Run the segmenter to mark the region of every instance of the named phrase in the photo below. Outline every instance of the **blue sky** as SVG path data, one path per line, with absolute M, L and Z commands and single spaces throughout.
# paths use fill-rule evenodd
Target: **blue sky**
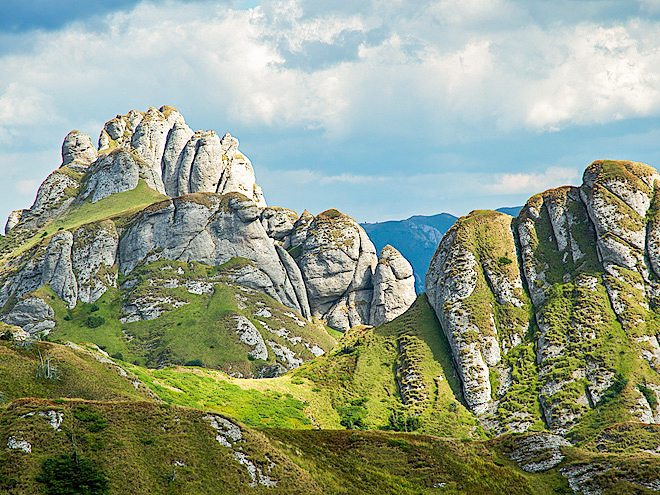
M 628 159 L 660 166 L 660 0 L 538 0 L 533 2 L 506 0 L 380 0 L 182 1 L 148 2 L 124 0 L 109 2 L 82 0 L 65 2 L 5 0 L 0 25 L 0 216 L 5 219 L 11 210 L 30 207 L 40 182 L 60 164 L 60 146 L 65 135 L 74 127 L 97 139 L 104 122 L 121 113 L 169 104 L 178 108 L 192 128 L 230 132 L 241 140 L 241 150 L 250 158 L 269 204 L 317 213 L 333 206 L 363 222 L 445 212 L 462 215 L 473 209 L 519 205 L 536 192 L 566 184 L 579 184 L 584 167 L 599 158 Z

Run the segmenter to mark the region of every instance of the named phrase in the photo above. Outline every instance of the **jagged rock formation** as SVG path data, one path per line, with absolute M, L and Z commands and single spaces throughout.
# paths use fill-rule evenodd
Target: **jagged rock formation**
M 99 138 L 99 152 L 107 152 L 117 149 L 134 149 L 137 156 L 152 170 L 153 188 L 172 197 L 199 192 L 212 192 L 220 194 L 238 192 L 254 200 L 259 207 L 266 207 L 261 190 L 256 184 L 252 164 L 238 149 L 239 141 L 228 133 L 221 138 L 213 131 L 198 131 L 193 133 L 179 112 L 172 107 L 164 106 L 158 110 L 151 108 L 145 113 L 132 111 L 107 122 Z
M 427 294 L 449 341 L 466 404 L 489 426 L 499 431 L 523 431 L 542 421 L 550 430 L 566 435 L 592 409 L 606 407 L 616 394 L 623 394 L 628 418 L 654 423 L 658 417 L 660 348 L 658 341 L 657 312 L 658 276 L 653 267 L 658 256 L 656 212 L 658 171 L 646 165 L 632 162 L 596 161 L 586 169 L 582 186 L 557 188 L 531 197 L 516 219 L 492 212 L 474 212 L 458 221 L 441 241 L 426 279 Z
M 22 327 L 33 336 L 49 333 L 63 319 L 62 310 L 70 320 L 78 303 L 94 305 L 110 290 L 110 297 L 101 304 L 122 324 L 151 321 L 190 304 L 201 304 L 191 294 L 212 298 L 219 286 L 231 287 L 231 291 L 261 292 L 290 309 L 295 320 L 273 329 L 266 320 L 250 320 L 241 314 L 223 318 L 221 328 L 251 363 L 232 362 L 227 371 L 237 376 L 275 376 L 327 351 L 332 338 L 310 322 L 313 316 L 342 331 L 355 325 L 384 322 L 404 312 L 414 299 L 409 264 L 394 250 L 382 251 L 382 266 L 374 276 L 377 259 L 372 243 L 354 220 L 332 209 L 314 218 L 307 210 L 300 216 L 286 208 L 267 207 L 249 160 L 238 150 L 239 141 L 227 133 L 221 138 L 213 131 L 192 132 L 179 112 L 169 106 L 118 116 L 104 125 L 96 151 L 89 137 L 75 130 L 67 135 L 62 146 L 62 165 L 43 182 L 31 209 L 12 212 L 6 226 L 7 237 L 0 245 L 0 320 Z M 177 262 L 177 275 L 164 280 L 154 278 L 150 268 L 162 262 Z M 152 357 L 149 343 L 141 350 L 159 366 L 170 362 L 166 351 Z M 103 325 L 105 318 L 91 314 L 85 326 Z M 135 339 L 126 326 L 121 328 L 124 339 Z M 210 272 L 192 267 L 197 263 L 217 269 Z M 246 305 L 237 295 L 237 310 Z
M 235 257 L 246 258 L 254 262 L 256 268 L 245 274 L 238 282 L 261 291 L 304 315 L 310 315 L 309 307 L 304 297 L 300 299 L 294 285 L 300 286 L 301 281 L 300 272 L 294 268 L 295 263 L 283 249 L 278 252 L 259 221 L 259 212 L 254 202 L 238 193 L 221 196 L 207 193 L 192 194 L 155 204 L 140 213 L 126 229 L 119 244 L 118 255 L 121 274 L 129 274 L 139 263 L 163 260 L 196 261 L 211 265 L 220 265 Z
M 392 246 L 386 245 L 379 254 L 378 261 L 373 277 L 374 292 L 371 305 L 369 322 L 373 325 L 378 325 L 392 320 L 407 310 L 415 300 L 415 281 L 411 264 Z
M 334 328 L 345 329 L 358 325 L 368 323 L 371 300 L 373 296 L 372 275 L 377 261 L 375 249 L 362 228 L 352 219 L 335 210 L 329 210 L 320 214 L 310 223 L 307 236 L 302 246 L 302 251 L 298 261 L 308 292 L 312 315 L 326 320 Z
M 80 131 L 72 130 L 66 137 L 62 146 L 62 166 L 69 166 L 72 168 L 78 168 L 83 170 L 96 160 L 98 153 L 92 142 L 90 137 Z

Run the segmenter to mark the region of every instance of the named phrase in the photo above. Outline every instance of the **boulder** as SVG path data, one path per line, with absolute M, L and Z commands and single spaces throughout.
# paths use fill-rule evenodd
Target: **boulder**
M 139 214 L 127 228 L 119 244 L 119 265 L 121 273 L 128 274 L 140 263 L 161 260 L 197 261 L 209 265 L 220 265 L 235 257 L 247 258 L 255 264 L 248 279 L 263 292 L 299 312 L 303 311 L 290 279 L 271 240 L 258 220 L 259 210 L 252 200 L 238 193 L 220 195 L 213 193 L 198 193 L 183 196 L 152 205 Z
M 377 262 L 375 248 L 364 231 L 355 220 L 335 210 L 328 210 L 318 215 L 310 224 L 300 255 L 296 260 L 302 273 L 307 289 L 310 307 L 312 316 L 327 320 L 329 325 L 341 330 L 346 330 L 354 325 L 369 324 L 370 307 L 373 296 L 372 274 Z
M 77 130 L 73 130 L 66 136 L 62 146 L 62 166 L 72 165 L 80 168 L 83 170 L 90 164 L 96 160 L 97 156 L 97 152 L 89 136 Z
M 81 226 L 74 232 L 72 250 L 72 265 L 78 284 L 78 300 L 87 303 L 92 303 L 99 299 L 110 287 L 116 287 L 118 271 L 115 263 L 119 237 L 115 224 L 110 219 Z
M 415 281 L 411 264 L 392 246 L 388 245 L 381 250 L 373 278 L 373 297 L 371 304 L 369 321 L 370 325 L 379 325 L 385 322 L 390 321 L 406 311 L 416 300 Z

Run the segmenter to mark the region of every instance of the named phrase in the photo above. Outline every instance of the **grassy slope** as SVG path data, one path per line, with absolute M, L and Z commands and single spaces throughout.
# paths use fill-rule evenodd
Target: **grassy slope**
M 276 487 L 249 489 L 250 478 L 245 468 L 233 459 L 232 452 L 215 441 L 215 435 L 200 411 L 145 402 L 104 403 L 79 401 L 68 401 L 59 404 L 35 399 L 16 402 L 0 413 L 0 436 L 18 435 L 32 444 L 32 454 L 4 448 L 0 449 L 0 488 L 10 488 L 15 495 L 39 493 L 39 484 L 35 480 L 45 459 L 61 453 L 73 452 L 74 448 L 80 457 L 88 459 L 109 478 L 110 493 L 200 494 L 213 493 L 325 493 L 332 494 L 365 493 L 417 494 L 436 493 L 482 493 L 486 494 L 553 493 L 548 482 L 544 488 L 535 478 L 557 481 L 553 475 L 529 476 L 509 463 L 497 461 L 497 455 L 484 443 L 464 443 L 425 436 L 375 432 L 269 430 L 257 431 L 243 427 L 243 451 L 263 470 L 273 461 L 270 476 L 278 482 Z M 24 416 L 29 413 L 50 410 L 62 412 L 64 419 L 60 431 L 53 430 L 40 415 Z M 446 483 L 441 492 L 432 485 Z
M 320 395 L 328 398 L 330 403 L 343 419 L 353 416 L 364 416 L 363 422 L 366 427 L 375 428 L 388 426 L 392 410 L 402 417 L 419 416 L 423 424 L 421 431 L 444 435 L 467 436 L 478 433 L 477 422 L 456 399 L 458 384 L 453 374 L 447 343 L 432 310 L 423 294 L 408 312 L 391 322 L 375 328 L 358 327 L 348 332 L 334 351 L 303 366 L 292 374 L 297 378 L 310 380 Z M 397 381 L 397 363 L 401 363 L 401 344 L 404 340 L 408 351 L 407 357 L 414 362 L 420 376 L 423 392 L 429 398 L 416 404 L 403 405 Z
M 90 352 L 56 344 L 41 342 L 24 347 L 16 346 L 5 342 L 0 344 L 0 404 L 24 397 L 39 397 L 53 399 L 63 397 L 97 400 L 136 400 L 145 399 L 152 396 L 144 386 L 136 390 L 128 378 L 119 375 L 115 366 L 97 361 Z M 41 362 L 40 353 L 44 360 L 48 358 L 56 371 L 57 379 L 35 378 Z
M 110 494 L 137 493 L 170 494 L 241 494 L 245 493 L 294 494 L 375 494 L 535 494 L 544 495 L 573 493 L 556 469 L 540 474 L 526 473 L 508 458 L 507 452 L 516 441 L 516 437 L 487 441 L 463 441 L 413 434 L 376 431 L 329 431 L 241 428 L 244 440 L 239 443 L 244 453 L 278 484 L 273 487 L 249 487 L 250 477 L 246 469 L 236 461 L 231 450 L 215 441 L 216 434 L 201 411 L 164 404 L 137 401 L 109 403 L 75 400 L 54 402 L 41 399 L 28 399 L 14 402 L 0 412 L 0 438 L 14 436 L 31 443 L 31 454 L 0 447 L 0 489 L 18 495 L 40 493 L 41 486 L 36 480 L 44 460 L 60 454 L 76 452 L 79 457 L 88 460 L 109 479 Z M 617 465 L 617 471 L 595 476 L 606 494 L 639 494 L 647 492 L 622 478 L 641 481 L 653 479 L 660 465 L 659 459 L 643 459 L 635 454 L 598 454 L 568 447 L 565 464 Z M 54 430 L 38 412 L 56 411 L 64 415 L 59 431 Z
M 250 361 L 247 354 L 249 348 L 240 342 L 235 332 L 234 316 L 243 315 L 249 319 L 267 340 L 271 340 L 296 350 L 307 359 L 312 359 L 314 355 L 301 344 L 296 345 L 279 336 L 265 330 L 262 321 L 270 328 L 277 330 L 285 328 L 291 336 L 302 337 L 303 341 L 318 345 L 326 350 L 331 349 L 335 341 L 323 327 L 314 325 L 293 314 L 291 310 L 264 294 L 251 290 L 241 290 L 235 285 L 217 284 L 211 294 L 193 295 L 183 288 L 169 289 L 153 288 L 152 281 L 162 282 L 159 277 L 171 280 L 178 279 L 182 284 L 189 280 L 204 280 L 210 277 L 221 277 L 237 263 L 235 259 L 219 267 L 209 267 L 198 263 L 156 262 L 135 270 L 130 277 L 137 282 L 135 293 L 141 291 L 148 297 L 155 294 L 188 303 L 180 307 L 166 312 L 156 319 L 125 323 L 120 322 L 121 308 L 126 296 L 117 289 L 110 290 L 93 305 L 80 303 L 71 311 L 51 293 L 47 296 L 56 313 L 57 326 L 50 336 L 51 340 L 97 343 L 113 356 L 119 352 L 124 360 L 145 366 L 158 367 L 169 364 L 183 364 L 192 360 L 200 360 L 205 366 L 243 375 L 256 374 L 259 366 L 276 364 L 272 350 L 267 361 Z M 90 328 L 85 323 L 90 316 L 101 316 L 106 323 L 98 328 Z M 99 309 L 92 313 L 94 306 Z
M 74 230 L 81 225 L 108 218 L 117 218 L 129 216 L 141 210 L 152 203 L 166 199 L 167 197 L 149 188 L 144 181 L 140 180 L 137 187 L 130 191 L 114 194 L 95 203 L 87 202 L 77 206 L 70 210 L 61 218 L 52 221 L 43 228 L 28 232 L 22 231 L 13 231 L 7 236 L 0 236 L 0 253 L 3 257 L 0 262 L 4 262 L 11 257 L 19 255 L 50 236 L 60 230 Z
M 585 207 L 579 202 L 567 200 L 567 208 L 577 221 L 569 233 L 584 255 L 576 264 L 566 253 L 571 246 L 560 252 L 556 243 L 549 216 L 543 202 L 564 201 L 570 188 L 565 187 L 547 191 L 530 199 L 527 205 L 536 205 L 540 212 L 539 218 L 534 221 L 537 236 L 533 241 L 535 257 L 550 286 L 547 292 L 548 300 L 536 310 L 549 327 L 545 340 L 565 347 L 558 356 L 544 360 L 553 370 L 541 377 L 535 375 L 530 382 L 536 386 L 544 380 L 571 381 L 563 389 L 549 397 L 544 395 L 542 399 L 564 410 L 583 414 L 570 434 L 572 441 L 580 443 L 587 441 L 609 425 L 634 420 L 629 411 L 637 402 L 637 383 L 660 383 L 658 376 L 637 354 L 637 345 L 630 337 L 643 332 L 616 316 L 603 282 L 616 286 L 622 301 L 629 301 L 625 315 L 631 321 L 641 321 L 644 327 L 654 325 L 658 317 L 653 310 L 639 310 L 635 301 L 641 298 L 632 286 L 641 282 L 641 277 L 632 271 L 620 270 L 631 279 L 629 283 L 618 281 L 604 272 L 597 255 L 595 233 L 586 227 L 590 224 Z M 593 409 L 577 404 L 576 399 L 585 393 L 586 379 L 572 380 L 576 371 L 593 364 L 620 376 L 620 384 L 624 385 L 622 389 L 611 393 Z M 609 162 L 609 174 L 629 176 Z M 587 288 L 583 281 L 591 278 L 597 281 L 592 288 Z M 524 208 L 520 219 L 527 219 L 528 212 Z

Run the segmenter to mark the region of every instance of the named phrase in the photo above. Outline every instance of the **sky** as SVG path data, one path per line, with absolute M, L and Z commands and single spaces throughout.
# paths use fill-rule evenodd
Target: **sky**
M 317 213 L 334 207 L 364 223 L 446 212 L 461 216 L 472 210 L 521 205 L 534 193 L 567 184 L 580 185 L 583 170 L 595 159 L 634 159 L 660 168 L 660 0 L 364 0 L 198 1 L 4 0 L 0 22 L 0 218 L 5 219 L 13 209 L 30 208 L 40 183 L 61 164 L 61 143 L 72 128 L 88 133 L 96 143 L 104 123 L 117 115 L 167 104 L 178 108 L 192 129 L 210 129 L 238 137 L 241 151 L 251 159 L 268 204 Z

